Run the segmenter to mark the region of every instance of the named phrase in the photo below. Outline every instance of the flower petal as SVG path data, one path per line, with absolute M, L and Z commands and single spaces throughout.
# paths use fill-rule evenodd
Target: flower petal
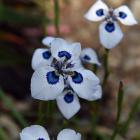
M 56 38 L 49 36 L 45 37 L 42 41 L 42 44 L 48 47 L 52 47 L 51 46 L 52 41 Z
M 88 11 L 84 16 L 87 20 L 94 21 L 100 21 L 104 19 L 105 19 L 106 15 L 107 16 L 109 9 L 107 5 L 101 0 L 97 0 L 97 1 Z
M 76 94 L 69 90 L 66 91 L 62 94 L 56 98 L 57 104 L 58 107 L 61 112 L 66 119 L 70 119 L 72 117 L 80 110 L 80 105 L 78 97 L 77 98 Z
M 62 76 L 60 75 L 61 76 L 56 75 L 53 68 L 49 67 L 42 67 L 38 69 L 34 72 L 34 73 L 31 80 L 31 93 L 33 98 L 41 100 L 52 100 L 56 98 L 56 96 L 58 96 L 61 92 L 62 94 L 62 92 L 64 88 L 64 81 Z
M 81 61 L 80 57 L 79 59 L 77 59 L 71 62 L 67 63 L 67 70 L 69 71 L 73 71 L 73 69 L 75 69 L 84 68 L 81 62 Z
M 49 136 L 46 130 L 44 130 L 46 129 L 41 126 L 37 125 L 32 125 L 32 126 L 24 128 L 20 134 L 20 136 L 21 140 L 50 140 Z
M 80 57 L 83 62 L 85 62 L 98 65 L 99 67 L 101 64 L 98 59 L 98 57 L 96 53 L 93 49 L 89 48 L 84 48 L 86 49 L 83 49 Z
M 102 23 L 101 24 L 99 28 L 100 37 L 100 41 L 103 46 L 108 49 L 114 48 L 115 47 L 119 44 L 123 37 L 123 34 L 121 30 L 119 25 L 115 22 L 109 23 L 111 22 L 106 22 L 106 21 Z
M 80 133 L 76 133 L 74 130 L 70 129 L 64 129 L 58 134 L 57 139 L 58 140 L 81 140 L 81 134 Z
M 99 79 L 95 74 L 88 70 L 82 69 L 77 69 L 79 70 L 75 70 L 75 74 L 72 76 L 68 78 L 70 85 L 73 89 L 78 95 L 80 97 L 87 100 L 91 101 L 96 100 L 100 98 L 101 98 L 102 92 L 100 84 L 100 80 Z
M 80 43 L 73 43 L 71 44 L 67 42 L 63 39 L 59 38 L 57 38 L 52 42 L 51 47 L 52 56 L 56 58 L 58 60 L 62 60 L 60 59 L 65 58 L 71 61 L 77 59 L 78 59 L 78 58 L 80 55 L 81 51 L 81 47 Z
M 137 22 L 133 14 L 129 8 L 127 6 L 123 5 L 123 6 L 118 7 L 120 8 L 115 9 L 115 11 L 114 12 L 120 22 L 125 25 L 129 25 L 129 26 L 137 24 Z
M 32 60 L 32 66 L 33 70 L 34 70 L 40 66 L 43 65 L 50 65 L 52 61 L 51 53 L 48 49 L 38 48 L 40 49 L 36 49 L 33 55 Z

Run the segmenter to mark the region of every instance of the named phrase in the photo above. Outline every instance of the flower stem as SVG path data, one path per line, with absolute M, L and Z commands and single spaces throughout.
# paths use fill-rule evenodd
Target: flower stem
M 44 102 L 43 101 L 39 101 L 38 108 L 38 118 L 37 123 L 41 125 L 43 124 L 44 110 Z
M 98 134 L 97 130 L 98 116 L 99 118 L 98 113 L 99 106 L 98 102 L 94 102 L 96 101 L 92 102 L 91 103 L 92 108 L 91 111 L 91 122 L 92 128 L 91 126 L 92 130 L 92 138 L 95 140 L 97 139 L 97 132 Z
M 28 124 L 25 120 L 23 116 L 21 115 L 23 114 L 21 114 L 16 110 L 14 105 L 12 101 L 11 101 L 9 97 L 8 99 L 8 95 L 7 97 L 4 92 L 1 90 L 0 91 L 0 98 L 7 109 L 8 108 L 11 112 L 12 116 L 18 121 L 23 128 L 27 126 Z
M 52 119 L 53 121 L 53 114 L 55 109 L 55 105 L 53 101 L 52 102 L 48 102 L 47 107 L 48 112 L 47 113 L 48 118 Z
M 108 79 L 110 73 L 109 72 L 109 65 L 108 67 L 109 63 L 108 65 L 109 53 L 109 49 L 105 49 L 105 52 L 103 57 L 104 61 L 104 73 L 103 84 L 103 88 L 105 86 Z
M 63 121 L 63 129 L 68 127 L 68 122 L 65 118 Z
M 97 129 L 96 131 L 97 123 L 97 115 L 94 111 L 92 114 L 92 138 L 95 140 L 97 139 Z
M 59 0 L 54 0 L 54 24 L 57 36 L 58 35 L 60 34 L 59 25 Z
M 120 119 L 122 111 L 123 100 L 124 96 L 123 86 L 123 82 L 120 82 L 118 94 L 117 105 L 117 112 L 116 123 L 114 131 L 111 137 L 111 140 L 115 140 L 116 137 L 119 132 L 120 128 L 120 124 L 118 123 L 120 123 Z
M 41 125 L 45 124 L 47 122 L 45 120 L 47 119 L 44 119 L 45 117 L 49 119 L 52 119 L 53 112 L 52 114 L 53 110 L 53 103 L 52 102 L 40 101 L 39 100 L 38 109 L 38 114 L 37 123 Z
M 138 98 L 137 98 L 133 105 L 131 110 L 130 113 L 129 113 L 127 118 L 125 122 L 124 122 L 120 131 L 121 134 L 124 135 L 127 133 L 129 126 L 134 117 L 134 116 L 139 109 L 140 107 L 140 97 Z

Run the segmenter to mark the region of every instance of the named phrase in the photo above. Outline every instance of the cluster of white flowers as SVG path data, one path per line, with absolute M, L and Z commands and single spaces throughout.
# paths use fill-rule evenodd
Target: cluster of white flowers
M 91 101 L 101 98 L 102 92 L 99 79 L 92 71 L 88 70 L 83 67 L 82 62 L 87 62 L 95 64 L 100 65 L 100 61 L 99 63 L 96 53 L 92 50 L 93 49 L 87 48 L 82 51 L 81 52 L 81 47 L 80 43 L 70 43 L 65 40 L 60 38 L 47 37 L 43 39 L 43 44 L 49 47 L 50 48 L 46 49 L 41 48 L 37 49 L 33 55 L 32 62 L 32 67 L 35 71 L 32 77 L 31 82 L 31 93 L 33 98 L 41 100 L 56 100 L 58 107 L 64 116 L 65 118 L 69 119 L 79 111 L 80 107 L 78 96 L 81 98 Z
M 20 136 L 21 140 L 50 140 L 49 134 L 48 133 L 42 126 L 36 125 L 32 125 L 32 126 L 24 128 L 20 134 Z M 57 140 L 81 140 L 81 135 L 80 133 L 76 133 L 74 130 L 70 129 L 66 129 L 62 130 L 59 134 L 58 133 Z
M 80 105 L 78 97 L 85 99 L 89 101 L 93 101 L 101 98 L 102 94 L 102 90 L 99 78 L 91 71 L 84 68 L 83 63 L 87 63 L 94 64 L 100 66 L 101 64 L 98 59 L 96 52 L 90 48 L 86 48 L 81 50 L 81 43 L 71 43 L 61 38 L 47 37 L 42 40 L 42 43 L 49 48 L 42 48 L 36 49 L 33 55 L 32 62 L 32 67 L 34 71 L 33 75 L 31 79 L 31 94 L 33 98 L 46 101 L 51 100 L 56 100 L 59 109 L 66 119 L 69 119 L 75 115 L 80 109 Z M 133 25 L 138 24 L 129 8 L 126 6 L 121 6 L 115 9 L 109 8 L 102 0 L 98 0 L 89 10 L 85 15 L 85 18 L 91 21 L 98 21 L 105 20 L 101 24 L 99 28 L 100 38 L 101 43 L 105 48 L 110 49 L 118 45 L 118 43 L 123 39 L 123 34 L 117 22 L 118 20 L 122 23 L 126 25 Z M 24 129 L 23 129 L 20 135 L 21 140 L 51 140 L 46 130 L 41 126 L 37 125 L 33 125 Z M 57 140 L 81 140 L 81 134 L 77 133 L 73 130 L 69 129 L 64 129 L 57 135 Z

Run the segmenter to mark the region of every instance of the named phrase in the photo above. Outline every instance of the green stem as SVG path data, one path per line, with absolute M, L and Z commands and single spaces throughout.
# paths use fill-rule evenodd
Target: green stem
M 111 140 L 115 140 L 116 137 L 119 132 L 120 128 L 119 122 L 120 124 L 120 119 L 122 111 L 123 99 L 124 95 L 123 86 L 123 82 L 120 82 L 118 94 L 117 105 L 117 112 L 116 123 L 114 131 L 111 137 Z
M 51 102 L 40 101 L 38 105 L 38 111 L 37 124 L 44 125 L 46 123 L 46 119 L 43 118 L 46 118 L 50 120 L 53 120 L 53 116 L 54 104 L 55 103 Z
M 0 90 L 0 98 L 7 109 L 8 108 L 11 112 L 11 113 L 15 119 L 19 122 L 22 127 L 26 127 L 28 124 L 25 120 L 23 116 L 16 110 L 14 105 L 12 101 L 8 98 L 2 90 Z
M 97 127 L 98 113 L 98 109 L 99 105 L 98 107 L 98 102 L 91 102 L 91 107 L 92 105 L 91 112 L 91 122 L 92 134 L 92 138 L 95 140 L 97 139 Z
M 51 106 L 51 102 L 48 102 L 47 105 L 47 114 L 46 112 L 47 118 L 50 118 L 51 117 L 51 113 L 52 109 L 51 108 L 52 104 Z
M 51 103 L 50 101 L 48 105 L 47 103 L 47 108 L 48 110 L 47 115 L 49 119 L 53 121 L 54 117 L 55 106 L 55 102 L 51 101 Z
M 38 118 L 37 123 L 41 125 L 43 124 L 44 110 L 44 102 L 43 101 L 39 101 L 38 108 Z
M 105 86 L 109 76 L 109 65 L 108 67 L 109 64 L 108 63 L 109 59 L 108 61 L 109 57 L 109 49 L 105 49 L 104 58 L 103 57 L 104 61 L 104 75 L 103 82 L 103 86 Z
M 68 127 L 68 122 L 65 118 L 63 121 L 63 129 Z
M 139 110 L 140 106 L 140 97 L 138 98 L 137 98 L 133 105 L 131 110 L 125 122 L 125 124 L 124 122 L 120 131 L 121 134 L 124 135 L 126 134 L 130 125 L 130 124 L 134 117 L 137 111 Z
M 92 138 L 95 140 L 97 139 L 97 129 L 96 131 L 97 123 L 97 115 L 94 111 L 92 114 Z
M 59 27 L 59 0 L 54 0 L 54 25 L 56 30 L 56 34 L 59 35 L 60 34 Z

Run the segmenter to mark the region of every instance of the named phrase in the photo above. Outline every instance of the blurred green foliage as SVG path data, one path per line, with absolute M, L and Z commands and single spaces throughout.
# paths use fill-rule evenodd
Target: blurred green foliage
M 50 21 L 47 17 L 37 14 L 33 14 L 32 10 L 36 10 L 37 9 L 33 9 L 27 10 L 27 9 L 23 11 L 16 10 L 11 8 L 12 7 L 8 7 L 2 4 L 0 4 L 0 21 L 3 22 L 9 23 L 12 24 L 21 24 L 22 26 L 29 25 L 27 26 L 32 25 L 39 25 L 47 23 Z

